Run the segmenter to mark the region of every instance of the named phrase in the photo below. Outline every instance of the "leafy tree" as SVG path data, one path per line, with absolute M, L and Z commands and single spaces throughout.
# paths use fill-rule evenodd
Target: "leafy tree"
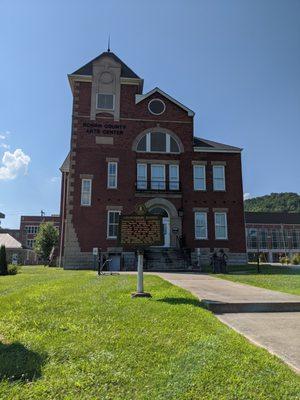
M 300 195 L 296 193 L 291 193 L 285 192 L 287 193 L 272 193 L 269 195 L 248 199 L 244 203 L 245 207 L 245 211 L 264 212 L 300 212 Z
M 7 259 L 6 254 L 6 250 L 5 245 L 1 245 L 0 250 L 0 275 L 6 275 L 8 274 Z
M 49 264 L 49 258 L 52 248 L 56 246 L 58 242 L 59 235 L 58 231 L 51 222 L 45 222 L 40 225 L 38 233 L 36 236 L 35 241 L 34 249 L 40 258 L 41 257 L 44 262 L 45 263 Z

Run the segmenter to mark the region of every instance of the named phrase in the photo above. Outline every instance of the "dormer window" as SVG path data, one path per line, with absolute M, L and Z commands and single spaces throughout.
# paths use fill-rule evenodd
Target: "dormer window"
M 110 111 L 114 110 L 114 95 L 112 94 L 108 94 L 98 93 L 97 96 L 97 109 L 106 110 L 110 110 Z
M 169 153 L 180 153 L 180 149 L 178 144 L 176 140 L 169 134 L 161 132 L 149 132 L 142 136 L 137 145 L 136 151 L 141 152 L 148 152 Z

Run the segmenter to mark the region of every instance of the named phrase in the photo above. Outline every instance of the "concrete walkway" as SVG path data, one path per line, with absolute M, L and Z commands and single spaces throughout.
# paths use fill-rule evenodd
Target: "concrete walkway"
M 255 308 L 250 309 L 251 312 L 247 312 L 243 305 L 250 307 L 256 307 L 260 305 L 264 305 L 268 306 L 274 304 L 278 307 L 277 311 L 279 311 L 282 303 L 288 308 L 290 305 L 292 311 L 295 304 L 300 304 L 300 296 L 292 295 L 243 284 L 236 283 L 206 275 L 194 274 L 164 273 L 152 273 L 159 276 L 173 284 L 181 287 L 191 292 L 203 302 L 209 309 L 211 304 L 225 306 L 229 304 L 229 313 L 225 312 L 221 313 L 217 312 L 216 316 L 221 321 L 238 332 L 257 345 L 265 348 L 271 353 L 276 355 L 288 364 L 296 371 L 300 374 L 300 312 L 255 312 Z M 238 305 L 236 309 L 231 305 Z M 272 311 L 271 307 L 268 311 Z

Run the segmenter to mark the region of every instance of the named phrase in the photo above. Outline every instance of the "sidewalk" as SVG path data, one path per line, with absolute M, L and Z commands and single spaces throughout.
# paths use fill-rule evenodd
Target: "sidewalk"
M 242 284 L 232 282 L 207 275 L 193 274 L 167 273 L 153 273 L 175 285 L 179 286 L 189 291 L 201 300 L 205 306 L 213 311 L 217 308 L 217 318 L 224 323 L 244 336 L 252 342 L 259 346 L 266 348 L 270 352 L 278 356 L 300 374 L 300 312 L 294 311 L 299 309 L 300 301 L 300 296 L 292 295 Z M 279 311 L 282 307 L 292 312 L 259 312 L 265 309 L 269 311 Z M 226 312 L 226 307 L 230 311 Z

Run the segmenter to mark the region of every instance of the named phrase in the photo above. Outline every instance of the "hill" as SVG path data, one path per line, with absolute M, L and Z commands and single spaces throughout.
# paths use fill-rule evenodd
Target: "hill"
M 244 204 L 245 206 L 245 211 L 268 212 L 300 212 L 300 195 L 296 193 L 290 193 L 272 193 L 268 195 L 253 198 L 245 200 Z

